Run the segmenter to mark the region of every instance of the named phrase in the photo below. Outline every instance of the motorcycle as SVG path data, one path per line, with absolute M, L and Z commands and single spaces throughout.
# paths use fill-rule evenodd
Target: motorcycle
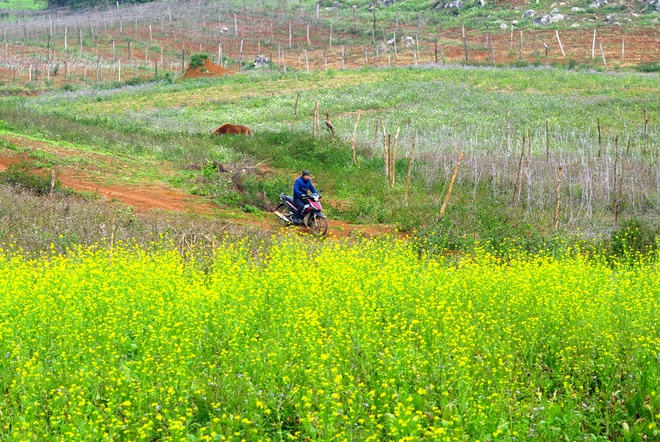
M 304 206 L 301 214 L 302 218 L 302 222 L 298 224 L 293 222 L 293 216 L 297 209 L 294 203 L 293 197 L 285 194 L 280 194 L 280 203 L 276 208 L 274 212 L 278 219 L 279 224 L 285 227 L 291 225 L 305 226 L 309 227 L 315 236 L 322 236 L 327 232 L 328 224 L 326 216 L 322 211 L 322 207 L 320 201 L 321 197 L 318 193 L 314 193 L 307 196 L 303 196 L 303 200 Z

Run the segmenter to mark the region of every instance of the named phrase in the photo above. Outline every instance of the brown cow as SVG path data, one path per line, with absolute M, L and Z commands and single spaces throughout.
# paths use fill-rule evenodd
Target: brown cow
M 249 127 L 241 125 L 228 124 L 224 124 L 215 130 L 214 129 L 213 134 L 218 135 L 224 134 L 239 135 L 252 135 L 252 131 Z

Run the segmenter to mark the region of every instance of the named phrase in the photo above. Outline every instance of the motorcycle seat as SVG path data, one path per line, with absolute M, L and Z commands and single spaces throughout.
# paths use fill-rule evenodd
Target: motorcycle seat
M 294 201 L 293 197 L 285 194 L 281 194 L 280 197 L 280 198 L 289 202 L 292 204 L 294 203 Z

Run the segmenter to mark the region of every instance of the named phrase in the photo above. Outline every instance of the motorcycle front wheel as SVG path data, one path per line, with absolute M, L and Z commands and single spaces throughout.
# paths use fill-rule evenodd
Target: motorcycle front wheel
M 289 206 L 284 203 L 280 203 L 276 208 L 276 211 L 288 218 L 291 219 L 292 212 L 289 207 Z M 278 216 L 277 217 L 278 223 L 282 226 L 286 227 L 289 223 Z
M 309 220 L 309 225 L 313 234 L 316 236 L 320 236 L 324 235 L 327 231 L 328 225 L 327 218 L 316 216 Z

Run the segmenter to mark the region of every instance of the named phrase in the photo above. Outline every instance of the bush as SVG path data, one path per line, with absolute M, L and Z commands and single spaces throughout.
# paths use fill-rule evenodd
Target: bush
M 189 67 L 190 69 L 194 69 L 200 66 L 203 66 L 205 62 L 208 58 L 208 54 L 204 53 L 195 53 L 191 55 L 189 62 Z
M 660 72 L 660 63 L 656 62 L 652 62 L 648 63 L 642 63 L 635 66 L 634 67 L 635 70 L 639 72 L 645 72 L 649 73 L 656 72 Z

